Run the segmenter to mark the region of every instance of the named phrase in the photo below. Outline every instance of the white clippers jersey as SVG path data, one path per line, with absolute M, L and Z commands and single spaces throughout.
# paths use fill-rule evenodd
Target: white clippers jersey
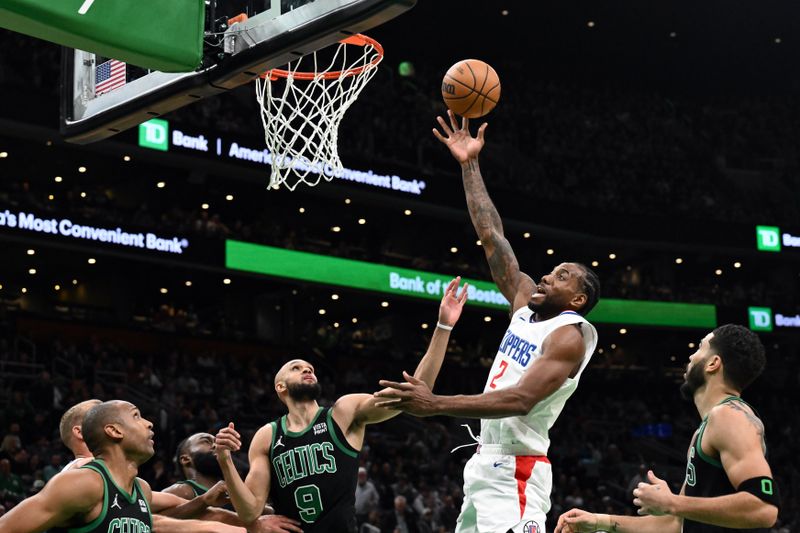
M 501 445 L 512 450 L 520 450 L 514 455 L 546 455 L 549 447 L 549 431 L 562 411 L 567 400 L 577 388 L 581 374 L 588 364 L 597 344 L 597 332 L 593 325 L 580 315 L 572 311 L 566 311 L 553 318 L 540 322 L 534 322 L 534 313 L 526 305 L 515 312 L 501 343 L 488 377 L 484 392 L 504 389 L 518 383 L 522 376 L 542 354 L 542 346 L 547 336 L 559 327 L 571 324 L 579 324 L 583 333 L 585 356 L 577 374 L 572 378 L 567 378 L 560 388 L 538 403 L 527 415 L 481 420 L 481 442 L 486 445 Z

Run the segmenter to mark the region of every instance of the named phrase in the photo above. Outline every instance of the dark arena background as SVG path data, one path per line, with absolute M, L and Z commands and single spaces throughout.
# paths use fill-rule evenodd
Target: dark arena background
M 173 458 L 178 442 L 201 430 L 213 434 L 233 420 L 247 442 L 259 427 L 286 412 L 272 389 L 275 372 L 291 357 L 314 363 L 326 405 L 347 392 L 375 392 L 380 378 L 402 380 L 401 370 L 413 371 L 436 325 L 437 301 L 415 291 L 435 274 L 488 281 L 456 325 L 435 393 L 479 394 L 508 323 L 508 307 L 492 303 L 489 267 L 469 219 L 458 165 L 430 132 L 445 110 L 439 89 L 443 73 L 459 59 L 478 58 L 494 66 L 503 85 L 499 104 L 488 116 L 482 171 L 522 270 L 537 279 L 563 260 L 592 265 L 602 281 L 602 300 L 594 318 L 600 342 L 581 383 L 550 433 L 553 486 L 548 532 L 562 512 L 575 506 L 600 513 L 635 514 L 631 491 L 650 468 L 678 491 L 685 477 L 686 449 L 701 419 L 678 392 L 687 362 L 701 338 L 718 325 L 735 322 L 757 331 L 767 350 L 767 370 L 743 396 L 764 420 L 769 461 L 784 500 L 774 532 L 800 532 L 800 462 L 798 458 L 800 355 L 800 9 L 796 2 L 587 1 L 538 3 L 423 0 L 409 12 L 369 32 L 387 51 L 379 71 L 343 119 L 338 147 L 350 177 L 290 191 L 267 189 L 269 166 L 255 160 L 265 141 L 252 84 L 164 115 L 170 134 L 164 147 L 147 146 L 138 127 L 83 147 L 65 142 L 58 132 L 61 47 L 4 29 L 0 34 L 0 515 L 37 491 L 73 457 L 59 440 L 58 421 L 68 407 L 89 398 L 131 400 L 154 423 L 156 454 L 140 471 L 156 491 L 180 479 Z M 462 500 L 462 468 L 475 449 L 449 450 L 472 441 L 461 423 L 478 430 L 478 420 L 402 416 L 369 428 L 359 459 L 379 498 L 359 508 L 360 532 L 453 532 Z M 406 527 L 395 527 L 397 495 L 407 497 Z M 287 250 L 307 253 L 291 264 L 284 259 Z M 114 236 L 92 238 L 98 228 L 114 229 Z

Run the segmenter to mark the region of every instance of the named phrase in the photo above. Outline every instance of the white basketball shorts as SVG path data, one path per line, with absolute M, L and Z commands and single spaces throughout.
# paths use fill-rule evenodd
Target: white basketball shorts
M 506 533 L 510 530 L 514 533 L 545 533 L 545 517 L 550 508 L 550 496 L 552 485 L 552 472 L 549 460 L 544 456 L 523 456 L 486 453 L 485 446 L 467 462 L 464 471 L 464 500 L 454 533 Z

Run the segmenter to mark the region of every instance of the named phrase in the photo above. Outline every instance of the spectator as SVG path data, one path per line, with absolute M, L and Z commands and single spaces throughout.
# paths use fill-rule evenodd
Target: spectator
M 355 491 L 355 505 L 356 517 L 359 525 L 365 522 L 372 511 L 376 510 L 379 502 L 379 495 L 373 483 L 367 479 L 367 470 L 363 467 L 358 468 L 357 485 Z
M 63 466 L 62 462 L 62 458 L 61 454 L 53 454 L 50 459 L 50 463 L 43 468 L 43 475 L 45 483 L 50 480 L 50 479 L 60 472 Z
M 407 500 L 405 496 L 399 495 L 394 498 L 394 509 L 386 513 L 382 528 L 383 531 L 390 531 L 393 533 L 419 533 L 417 522 L 419 518 L 413 510 L 407 504 Z
M 16 474 L 11 471 L 11 462 L 7 459 L 0 459 L 0 499 L 6 507 L 13 506 L 21 501 L 26 495 L 21 478 Z

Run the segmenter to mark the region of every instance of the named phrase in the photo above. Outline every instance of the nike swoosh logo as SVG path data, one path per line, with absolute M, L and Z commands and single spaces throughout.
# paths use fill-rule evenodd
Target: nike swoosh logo
M 506 464 L 502 462 L 496 462 L 492 465 L 496 468 L 500 466 Z

